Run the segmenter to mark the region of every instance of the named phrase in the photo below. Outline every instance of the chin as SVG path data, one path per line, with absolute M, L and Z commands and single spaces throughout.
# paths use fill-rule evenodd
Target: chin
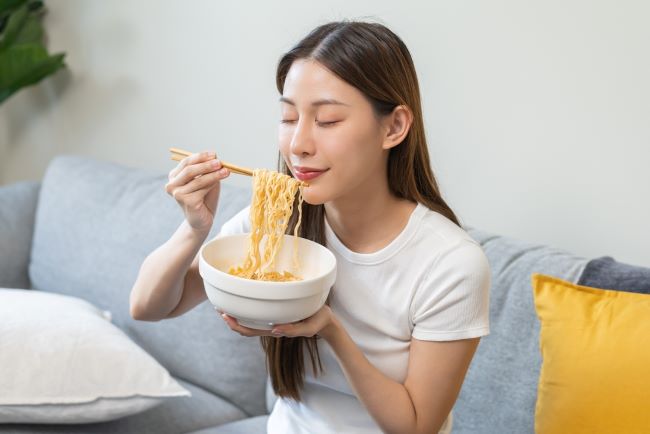
M 329 200 L 329 197 L 319 192 L 316 187 L 308 187 L 303 190 L 303 201 L 311 205 L 321 205 L 325 203 Z

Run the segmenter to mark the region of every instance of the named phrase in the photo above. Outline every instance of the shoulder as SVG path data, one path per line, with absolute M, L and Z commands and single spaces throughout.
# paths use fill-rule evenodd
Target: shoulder
M 418 222 L 418 226 L 413 238 L 414 243 L 419 245 L 421 251 L 426 251 L 426 267 L 429 272 L 435 265 L 443 261 L 447 263 L 467 263 L 466 260 L 472 259 L 479 262 L 488 261 L 480 244 L 470 236 L 468 232 L 445 216 L 422 205 L 420 209 L 421 217 Z
M 479 243 L 472 239 L 467 239 L 463 238 L 444 246 L 438 253 L 434 259 L 429 274 L 429 279 L 436 275 L 443 275 L 446 273 L 453 273 L 457 276 L 462 277 L 473 277 L 489 275 L 490 269 L 488 259 L 485 253 Z
M 434 282 L 440 284 L 442 280 L 453 279 L 473 279 L 485 282 L 490 280 L 490 267 L 488 259 L 480 243 L 473 239 L 468 232 L 443 215 L 427 208 L 423 212 L 416 239 L 427 247 L 430 253 L 426 257 L 426 272 L 422 277 L 424 287 L 431 286 Z
M 423 205 L 419 205 L 422 209 L 422 216 L 419 229 L 422 236 L 429 237 L 434 237 L 444 246 L 451 246 L 456 244 L 462 240 L 470 241 L 480 246 L 464 229 L 442 214 L 430 209 Z

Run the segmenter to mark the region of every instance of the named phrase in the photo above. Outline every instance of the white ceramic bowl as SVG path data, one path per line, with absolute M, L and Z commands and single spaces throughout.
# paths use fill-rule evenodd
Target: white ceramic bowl
M 229 267 L 243 265 L 247 251 L 247 238 L 249 233 L 232 235 L 220 236 L 202 246 L 199 257 L 199 272 L 203 279 L 207 296 L 213 305 L 238 320 L 240 324 L 251 328 L 270 330 L 274 324 L 290 323 L 304 319 L 314 314 L 323 306 L 336 277 L 336 259 L 328 249 L 318 243 L 298 237 L 298 257 L 301 267 L 297 274 L 304 280 L 280 282 L 251 280 L 228 274 Z M 276 260 L 276 271 L 289 271 L 296 274 L 293 268 L 294 237 L 286 234 Z

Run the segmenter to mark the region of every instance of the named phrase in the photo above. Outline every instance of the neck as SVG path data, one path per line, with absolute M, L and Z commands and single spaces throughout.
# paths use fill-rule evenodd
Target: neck
M 410 216 L 417 204 L 411 201 L 396 197 L 390 193 L 386 176 L 383 176 L 383 183 L 373 179 L 356 188 L 353 193 L 324 204 L 327 221 L 339 239 L 347 248 L 358 253 L 372 253 L 388 245 L 404 228 L 408 222 Z

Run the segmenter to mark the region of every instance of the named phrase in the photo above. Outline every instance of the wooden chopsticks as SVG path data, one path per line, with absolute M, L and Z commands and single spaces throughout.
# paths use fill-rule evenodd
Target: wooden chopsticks
M 233 173 L 241 174 L 242 175 L 253 176 L 253 171 L 250 169 L 244 167 L 238 166 L 222 161 L 221 162 L 222 166 L 229 169 Z M 172 147 L 168 149 L 172 152 L 171 158 L 172 160 L 179 161 L 188 156 L 192 155 L 192 152 L 177 148 Z M 299 181 L 303 187 L 307 187 L 310 185 L 308 183 L 303 181 Z
M 253 171 L 250 169 L 238 166 L 222 161 L 221 162 L 222 166 L 229 169 L 231 172 L 249 176 L 253 176 Z M 182 149 L 172 147 L 168 149 L 172 152 L 171 160 L 179 161 L 188 156 L 192 155 L 192 152 L 187 151 Z

